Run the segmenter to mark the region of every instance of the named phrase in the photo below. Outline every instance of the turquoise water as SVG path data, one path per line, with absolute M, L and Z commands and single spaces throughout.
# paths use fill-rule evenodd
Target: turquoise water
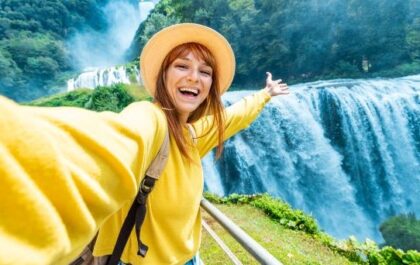
M 291 96 L 274 98 L 263 111 L 259 118 L 247 129 L 229 140 L 225 145 L 224 155 L 215 166 L 211 155 L 204 160 L 207 189 L 220 195 L 226 195 L 232 193 L 252 193 L 267 192 L 288 202 L 293 206 L 313 215 L 324 230 L 339 238 L 346 238 L 350 235 L 354 235 L 361 240 L 368 238 L 381 242 L 382 238 L 378 229 L 381 222 L 392 214 L 412 212 L 420 214 L 420 75 L 393 79 L 349 80 L 329 80 L 291 86 Z M 233 103 L 252 91 L 227 93 L 224 99 L 227 105 Z

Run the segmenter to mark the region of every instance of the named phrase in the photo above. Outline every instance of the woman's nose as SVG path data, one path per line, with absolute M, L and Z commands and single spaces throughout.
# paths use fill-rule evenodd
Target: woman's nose
M 189 73 L 187 78 L 189 79 L 187 80 L 194 83 L 198 81 L 199 75 L 199 71 L 197 70 L 192 69 Z

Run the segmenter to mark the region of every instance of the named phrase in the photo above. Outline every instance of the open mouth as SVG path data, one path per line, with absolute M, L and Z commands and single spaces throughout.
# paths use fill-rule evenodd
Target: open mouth
M 188 96 L 193 96 L 195 97 L 199 95 L 199 90 L 194 88 L 180 88 L 179 90 L 181 94 Z

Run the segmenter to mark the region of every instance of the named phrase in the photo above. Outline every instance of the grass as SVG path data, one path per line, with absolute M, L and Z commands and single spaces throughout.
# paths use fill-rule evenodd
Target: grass
M 224 204 L 217 204 L 216 206 L 272 254 L 285 265 L 313 265 L 317 264 L 340 265 L 353 264 L 344 257 L 334 252 L 318 240 L 304 232 L 293 230 L 286 228 L 270 218 L 261 210 L 247 204 L 240 205 Z M 243 264 L 260 264 L 249 254 L 215 221 L 206 213 L 203 210 L 203 218 L 209 225 L 223 240 L 235 254 Z M 203 229 L 203 235 L 200 255 L 204 263 L 213 265 L 232 264 L 226 255 L 206 231 Z

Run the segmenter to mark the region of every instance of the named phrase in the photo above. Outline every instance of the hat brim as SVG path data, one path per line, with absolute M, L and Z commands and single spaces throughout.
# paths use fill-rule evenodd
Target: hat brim
M 234 53 L 228 41 L 218 32 L 208 27 L 202 25 L 191 23 L 183 23 L 167 27 L 152 36 L 143 49 L 140 58 L 140 66 L 141 76 L 144 86 L 153 97 L 156 90 L 156 83 L 159 71 L 164 60 L 168 53 L 174 48 L 182 44 L 193 42 L 198 43 L 206 47 L 212 54 L 216 62 L 218 76 L 219 88 L 222 95 L 231 85 L 235 71 L 235 60 Z

